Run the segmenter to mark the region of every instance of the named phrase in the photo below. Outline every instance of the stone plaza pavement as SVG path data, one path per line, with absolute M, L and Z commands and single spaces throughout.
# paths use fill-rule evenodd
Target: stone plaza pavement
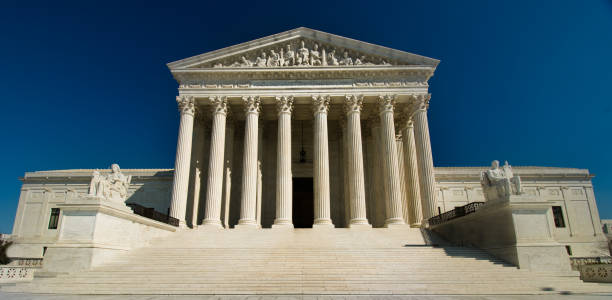
M 168 300 L 172 299 L 185 300 L 201 300 L 205 299 L 234 300 L 257 300 L 262 299 L 285 300 L 330 300 L 353 299 L 359 300 L 372 299 L 382 299 L 397 300 L 401 299 L 416 300 L 487 300 L 495 299 L 506 300 L 524 300 L 528 299 L 549 300 L 557 299 L 570 300 L 597 300 L 610 299 L 612 295 L 587 295 L 583 294 L 567 295 L 562 294 L 552 295 L 463 295 L 459 296 L 449 295 L 440 296 L 440 295 L 431 296 L 423 295 L 412 296 L 408 295 L 399 295 L 395 296 L 385 295 L 360 295 L 356 296 L 344 295 L 257 295 L 237 295 L 233 296 L 229 295 L 224 296 L 204 295 L 163 296 L 157 295 L 80 295 L 36 294 L 10 293 L 0 292 L 0 300 L 78 300 L 106 300 L 110 299 L 129 300 Z

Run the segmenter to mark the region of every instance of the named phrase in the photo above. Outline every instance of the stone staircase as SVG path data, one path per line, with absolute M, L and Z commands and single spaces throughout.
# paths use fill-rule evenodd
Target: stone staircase
M 2 287 L 3 292 L 16 292 L 80 294 L 539 294 L 562 293 L 612 293 L 612 285 L 580 282 L 577 272 L 559 273 L 538 273 L 521 270 L 500 261 L 477 249 L 452 247 L 431 247 L 418 229 L 395 228 L 391 229 L 316 229 L 276 230 L 272 229 L 254 230 L 184 230 L 164 239 L 153 241 L 150 246 L 131 251 L 107 264 L 86 272 L 62 275 L 52 278 L 36 278 L 33 282 Z

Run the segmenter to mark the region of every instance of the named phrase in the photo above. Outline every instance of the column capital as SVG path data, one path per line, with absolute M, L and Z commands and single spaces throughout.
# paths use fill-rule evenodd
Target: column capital
M 390 112 L 393 113 L 395 105 L 395 103 L 396 95 L 380 95 L 378 100 L 379 102 L 379 114 Z
M 279 115 L 282 114 L 291 114 L 293 107 L 293 96 L 278 96 L 277 98 L 276 96 L 277 111 Z
M 344 104 L 344 108 L 345 112 L 347 115 L 353 113 L 360 113 L 362 108 L 363 102 L 363 95 L 347 95 L 345 96 L 346 100 Z
M 176 99 L 178 106 L 179 110 L 181 114 L 185 114 L 194 115 L 195 111 L 195 101 L 193 96 L 177 96 Z
M 329 111 L 330 96 L 322 96 L 318 95 L 320 96 L 312 96 L 313 102 L 313 111 L 314 115 L 316 115 L 320 113 L 325 114 L 327 114 Z
M 431 94 L 421 94 L 419 95 L 411 95 L 409 98 L 409 103 L 407 111 L 408 111 L 410 115 L 412 115 L 418 111 L 425 111 L 428 109 L 431 96 Z
M 244 101 L 245 107 L 245 113 L 248 114 L 259 114 L 261 109 L 260 104 L 260 97 L 258 96 L 246 96 L 242 97 L 243 101 Z
M 223 114 L 227 115 L 228 113 L 227 98 L 226 96 L 217 96 L 213 97 L 210 97 L 209 99 L 212 106 L 212 114 Z

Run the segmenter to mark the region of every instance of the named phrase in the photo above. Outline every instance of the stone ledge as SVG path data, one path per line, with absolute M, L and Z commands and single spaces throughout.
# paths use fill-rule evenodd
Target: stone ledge
M 171 225 L 134 214 L 127 206 L 124 208 L 116 204 L 99 201 L 88 200 L 82 201 L 76 200 L 63 204 L 59 204 L 58 207 L 65 211 L 94 211 L 106 214 L 112 216 L 128 220 L 145 225 L 150 226 L 164 230 L 175 232 L 177 228 Z

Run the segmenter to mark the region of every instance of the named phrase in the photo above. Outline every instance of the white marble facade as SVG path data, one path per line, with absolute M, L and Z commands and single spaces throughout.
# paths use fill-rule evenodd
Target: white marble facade
M 278 34 L 170 63 L 168 67 L 179 84 L 177 100 L 180 117 L 175 169 L 121 170 L 132 177 L 125 202 L 137 203 L 179 219 L 181 228 L 316 228 L 421 226 L 426 219 L 470 202 L 483 201 L 479 175 L 487 167 L 463 168 L 434 168 L 429 134 L 428 113 L 430 98 L 428 80 L 434 73 L 438 60 L 303 28 Z M 602 235 L 590 174 L 587 170 L 558 168 L 515 167 L 515 173 L 521 176 L 524 193 L 536 196 L 538 200 L 563 209 L 564 226 L 556 228 L 555 237 L 564 244 L 585 244 Z M 48 229 L 50 210 L 72 198 L 77 198 L 87 194 L 93 170 L 57 170 L 25 173 L 12 238 L 32 255 L 57 239 L 57 229 Z

